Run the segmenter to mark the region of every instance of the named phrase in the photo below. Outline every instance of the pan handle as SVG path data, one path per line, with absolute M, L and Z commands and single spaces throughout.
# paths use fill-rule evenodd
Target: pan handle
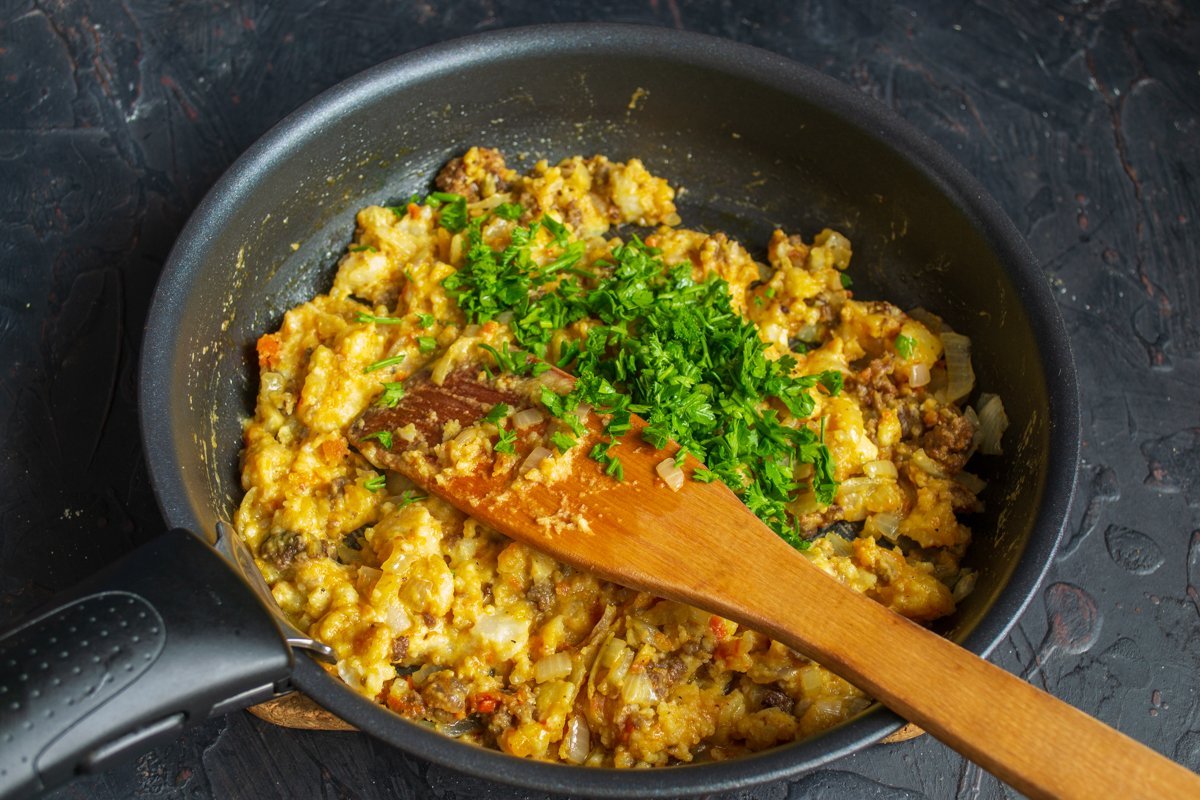
M 268 699 L 287 687 L 294 657 L 270 612 L 226 562 L 199 538 L 183 530 L 172 530 L 136 550 L 79 587 L 55 598 L 47 607 L 0 634 L 0 799 L 23 798 L 66 782 L 75 775 L 98 771 L 170 739 L 191 724 Z

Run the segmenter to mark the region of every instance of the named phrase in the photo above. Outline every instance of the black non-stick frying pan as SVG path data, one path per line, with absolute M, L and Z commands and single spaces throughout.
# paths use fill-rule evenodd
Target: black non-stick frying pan
M 144 445 L 159 502 L 172 531 L 0 638 L 0 796 L 23 796 L 148 748 L 191 723 L 297 688 L 360 729 L 429 760 L 481 776 L 534 788 L 608 796 L 649 797 L 721 791 L 794 775 L 877 740 L 898 726 L 900 719 L 879 707 L 812 739 L 733 761 L 646 771 L 616 771 L 531 762 L 458 742 L 403 719 L 353 692 L 318 666 L 322 648 L 278 621 L 248 583 L 227 521 L 241 496 L 237 475 L 242 421 L 251 413 L 256 374 L 251 343 L 279 325 L 284 310 L 327 288 L 359 208 L 427 189 L 439 165 L 474 143 L 501 148 L 513 163 L 599 152 L 621 160 L 635 156 L 680 188 L 680 213 L 689 226 L 726 231 L 754 247 L 777 226 L 809 237 L 827 225 L 847 234 L 854 244 L 853 276 L 857 295 L 932 309 L 972 338 L 978 386 L 1001 395 L 1013 424 L 984 496 L 988 511 L 970 520 L 976 535 L 967 564 L 979 570 L 979 583 L 943 631 L 976 653 L 988 653 L 1016 620 L 1042 577 L 1059 537 L 1073 485 L 1078 447 L 1077 389 L 1065 331 L 1044 278 L 1011 222 L 977 183 L 945 153 L 875 101 L 808 69 L 756 49 L 693 34 L 615 25 L 574 25 L 503 31 L 440 45 L 390 61 L 331 89 L 279 124 L 235 163 L 193 214 L 164 269 L 145 333 L 140 399 Z

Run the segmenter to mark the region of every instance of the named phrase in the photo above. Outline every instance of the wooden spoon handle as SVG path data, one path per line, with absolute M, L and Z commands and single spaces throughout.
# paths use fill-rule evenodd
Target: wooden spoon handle
M 773 533 L 723 484 L 690 481 L 675 493 L 653 477 L 665 455 L 635 434 L 645 423 L 637 419 L 617 450 L 627 474 L 623 482 L 611 479 L 594 460 L 581 456 L 565 462 L 567 473 L 550 480 L 513 482 L 515 464 L 528 455 L 528 441 L 507 469 L 468 463 L 441 471 L 432 448 L 443 441 L 448 422 L 472 425 L 500 401 L 520 408 L 523 396 L 511 379 L 503 387 L 479 378 L 480 370 L 467 365 L 435 384 L 425 372 L 407 381 L 408 394 L 396 408 L 373 408 L 351 429 L 354 443 L 375 466 L 396 470 L 486 524 L 576 566 L 622 584 L 708 609 L 764 632 L 834 671 L 993 773 L 1034 798 L 1200 798 L 1199 776 L 827 576 Z M 399 449 L 380 441 L 377 431 L 407 431 Z M 599 425 L 592 415 L 583 453 L 599 440 Z M 685 468 L 690 473 L 699 463 L 689 455 Z
M 1020 679 L 860 595 L 795 559 L 772 565 L 770 581 L 752 584 L 737 598 L 743 615 L 764 631 L 817 660 L 981 766 L 1032 797 L 1063 798 L 1200 798 L 1200 776 Z

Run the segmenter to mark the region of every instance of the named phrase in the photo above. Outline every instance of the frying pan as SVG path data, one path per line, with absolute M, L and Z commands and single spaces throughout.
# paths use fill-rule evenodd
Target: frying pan
M 700 35 L 619 25 L 570 25 L 508 30 L 450 42 L 395 59 L 339 84 L 284 120 L 240 158 L 205 198 L 180 236 L 162 275 L 146 326 L 140 384 L 142 432 L 152 480 L 170 532 L 0 637 L 0 795 L 21 797 L 153 746 L 186 726 L 296 688 L 370 735 L 427 759 L 472 774 L 536 789 L 613 797 L 655 797 L 724 791 L 795 775 L 876 741 L 899 726 L 901 719 L 878 706 L 812 739 L 732 761 L 645 771 L 617 771 L 532 762 L 465 744 L 403 719 L 355 693 L 318 665 L 329 652 L 273 615 L 264 588 L 226 524 L 241 497 L 237 474 L 242 422 L 251 412 L 257 377 L 251 346 L 258 336 L 277 327 L 285 310 L 327 289 L 359 208 L 426 190 L 440 165 L 472 144 L 499 147 L 516 167 L 578 153 L 640 158 L 679 188 L 680 213 L 689 226 L 729 232 L 751 246 L 764 244 L 776 225 L 809 237 L 827 225 L 848 234 L 856 250 L 851 270 L 857 296 L 929 308 L 972 339 L 978 386 L 1001 395 L 1011 422 L 1005 457 L 993 461 L 967 564 L 979 570 L 978 586 L 941 630 L 975 653 L 987 654 L 1018 618 L 1044 574 L 1062 529 L 1078 459 L 1077 388 L 1065 331 L 1044 278 L 1011 222 L 963 167 L 885 108 L 829 78 L 763 51 Z

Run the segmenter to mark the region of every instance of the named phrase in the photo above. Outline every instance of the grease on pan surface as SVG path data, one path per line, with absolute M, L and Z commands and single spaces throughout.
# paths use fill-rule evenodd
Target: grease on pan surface
M 817 733 L 865 709 L 870 700 L 853 686 L 763 635 L 702 611 L 607 583 L 503 537 L 435 498 L 422 497 L 395 474 L 380 474 L 348 444 L 348 429 L 393 383 L 454 353 L 444 350 L 465 332 L 501 348 L 512 336 L 502 321 L 472 328 L 442 284 L 466 258 L 462 214 L 484 218 L 483 239 L 496 249 L 507 245 L 513 230 L 545 215 L 567 225 L 569 242 L 584 242 L 580 266 L 595 270 L 620 242 L 613 229 L 623 223 L 657 228 L 647 241 L 668 265 L 690 262 L 696 280 L 715 274 L 727 282 L 733 307 L 757 326 L 772 358 L 791 355 L 803 375 L 835 370 L 845 377 L 840 394 L 816 391 L 812 416 L 785 421 L 823 432 L 839 486 L 831 504 L 821 504 L 809 486 L 811 466 L 797 466 L 798 492 L 790 504 L 815 565 L 905 616 L 925 622 L 950 614 L 975 580 L 959 563 L 971 534 L 957 516 L 977 510 L 982 481 L 962 469 L 980 444 L 982 427 L 994 430 L 984 448 L 995 450 L 997 424 L 957 405 L 971 390 L 964 342 L 929 312 L 904 313 L 886 302 L 859 302 L 846 287 L 852 243 L 828 229 L 808 241 L 777 231 L 768 244 L 765 266 L 728 237 L 680 228 L 672 188 L 638 162 L 575 157 L 519 175 L 495 151 L 474 147 L 438 175 L 443 201 L 365 208 L 329 293 L 288 311 L 281 328 L 258 341 L 261 381 L 254 418 L 246 425 L 241 482 L 246 492 L 235 520 L 283 611 L 300 627 L 337 650 L 337 675 L 365 696 L 454 736 L 521 756 L 593 765 L 648 766 L 735 757 Z M 543 225 L 528 251 L 535 265 L 561 256 L 563 244 Z M 552 361 L 587 331 L 586 319 L 555 333 L 546 356 Z

